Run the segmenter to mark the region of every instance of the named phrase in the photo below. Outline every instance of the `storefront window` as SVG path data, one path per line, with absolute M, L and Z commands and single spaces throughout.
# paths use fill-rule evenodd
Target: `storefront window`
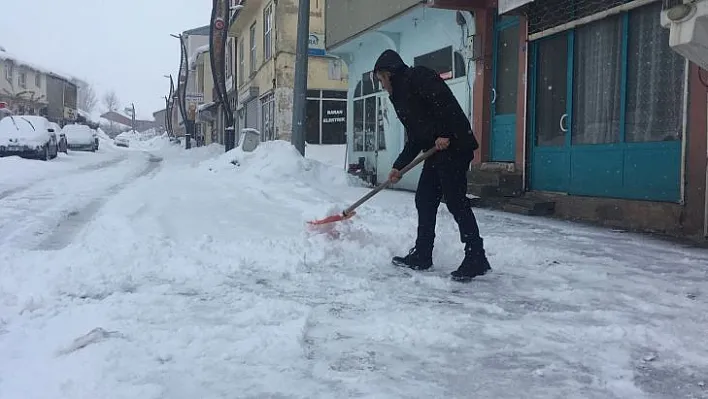
M 320 123 L 321 119 L 320 110 L 320 104 L 321 100 L 308 99 L 306 106 L 306 139 L 307 143 L 312 144 L 320 144 Z
M 627 99 L 625 129 L 627 142 L 648 142 L 680 140 L 682 135 L 683 101 L 676 101 L 684 96 L 685 59 L 669 47 L 669 31 L 660 25 L 661 2 L 657 2 L 632 11 L 629 15 L 627 74 Z
M 306 134 L 308 144 L 346 144 L 347 91 L 321 90 L 307 90 L 307 99 Z
M 345 101 L 329 100 L 322 100 L 322 144 L 346 144 L 346 118 L 347 102 Z

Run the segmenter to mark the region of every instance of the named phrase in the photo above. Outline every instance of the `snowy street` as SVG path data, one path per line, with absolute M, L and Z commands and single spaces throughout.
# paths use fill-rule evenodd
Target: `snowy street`
M 290 144 L 279 141 L 262 143 L 254 153 L 229 152 L 216 145 L 186 151 L 156 139 L 140 148 L 123 150 L 108 146 L 89 159 L 60 157 L 55 164 L 32 163 L 37 169 L 20 169 L 0 158 L 0 399 L 121 398 L 498 398 L 708 398 L 708 252 L 650 238 L 564 222 L 475 209 L 494 272 L 463 285 L 447 279 L 462 259 L 462 247 L 453 219 L 444 206 L 440 207 L 433 272 L 405 272 L 390 265 L 392 255 L 405 254 L 415 239 L 416 216 L 412 192 L 385 191 L 363 205 L 353 219 L 325 228 L 308 228 L 305 222 L 345 208 L 368 190 L 340 168 L 301 158 Z

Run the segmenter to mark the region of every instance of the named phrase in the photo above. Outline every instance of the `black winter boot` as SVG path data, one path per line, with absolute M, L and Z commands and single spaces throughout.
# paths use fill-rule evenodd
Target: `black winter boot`
M 410 250 L 408 255 L 403 257 L 397 256 L 392 257 L 392 263 L 397 266 L 402 267 L 406 267 L 415 270 L 426 270 L 432 267 L 432 251 L 422 251 L 416 248 Z
M 484 249 L 479 245 L 473 245 L 467 244 L 465 248 L 465 256 L 459 268 L 451 273 L 452 279 L 459 282 L 467 282 L 477 277 L 485 274 L 492 270 L 485 253 Z

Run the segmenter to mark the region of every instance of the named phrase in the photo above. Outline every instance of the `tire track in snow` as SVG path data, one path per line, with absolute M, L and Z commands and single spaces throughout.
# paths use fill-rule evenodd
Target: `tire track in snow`
M 50 175 L 26 185 L 24 185 L 0 192 L 0 200 L 2 200 L 13 195 L 15 195 L 31 189 L 37 185 L 49 180 L 53 180 L 58 178 L 62 178 L 66 176 L 72 176 L 78 174 L 94 171 L 115 165 L 127 159 L 127 156 L 124 155 L 114 158 L 94 164 L 85 165 L 74 170 L 68 171 L 64 174 L 59 173 L 55 175 Z
M 149 154 L 148 163 L 143 170 L 120 183 L 109 188 L 104 196 L 96 198 L 82 209 L 70 212 L 57 226 L 44 241 L 37 246 L 36 250 L 59 250 L 64 248 L 70 244 L 81 229 L 90 222 L 107 201 L 109 197 L 116 195 L 136 180 L 142 177 L 156 174 L 163 159 Z
M 106 198 L 129 183 L 157 168 L 159 158 L 146 153 L 135 156 L 124 156 L 113 162 L 105 161 L 102 168 L 95 164 L 85 166 L 83 172 L 71 173 L 59 182 L 50 179 L 39 182 L 29 188 L 17 192 L 0 200 L 0 247 L 15 249 L 45 249 L 40 245 L 48 240 L 47 236 L 71 232 L 72 228 L 67 228 L 58 233 L 54 233 L 67 218 L 76 218 L 85 210 L 91 211 L 92 207 L 97 211 Z M 81 225 L 77 222 L 72 224 L 74 229 Z M 156 162 L 148 162 L 152 158 Z

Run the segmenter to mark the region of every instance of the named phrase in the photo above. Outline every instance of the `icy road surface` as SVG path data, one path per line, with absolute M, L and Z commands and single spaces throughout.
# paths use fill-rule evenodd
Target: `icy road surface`
M 406 274 L 389 264 L 392 255 L 406 252 L 415 235 L 415 210 L 411 193 L 384 192 L 362 207 L 357 217 L 330 230 L 307 230 L 305 221 L 342 207 L 364 194 L 340 170 L 300 158 L 287 143 L 264 143 L 254 154 L 222 153 L 218 146 L 185 151 L 167 145 L 150 153 L 163 159 L 159 168 L 141 176 L 141 166 L 127 161 L 147 154 L 139 151 L 125 152 L 126 160 L 112 165 L 124 174 L 101 168 L 86 187 L 76 174 L 54 192 L 43 184 L 3 199 L 0 235 L 6 244 L 0 252 L 0 399 L 118 398 L 164 399 L 250 398 L 708 398 L 708 254 L 703 250 L 562 222 L 476 210 L 494 272 L 466 285 L 448 281 L 447 274 L 459 264 L 462 248 L 451 215 L 441 207 L 434 272 Z M 31 231 L 52 232 L 50 220 L 16 209 L 14 215 L 28 218 L 28 227 L 17 230 L 6 222 L 7 204 L 19 204 L 19 197 L 60 205 L 71 196 L 79 208 L 101 197 L 90 218 L 62 244 L 39 250 Z

